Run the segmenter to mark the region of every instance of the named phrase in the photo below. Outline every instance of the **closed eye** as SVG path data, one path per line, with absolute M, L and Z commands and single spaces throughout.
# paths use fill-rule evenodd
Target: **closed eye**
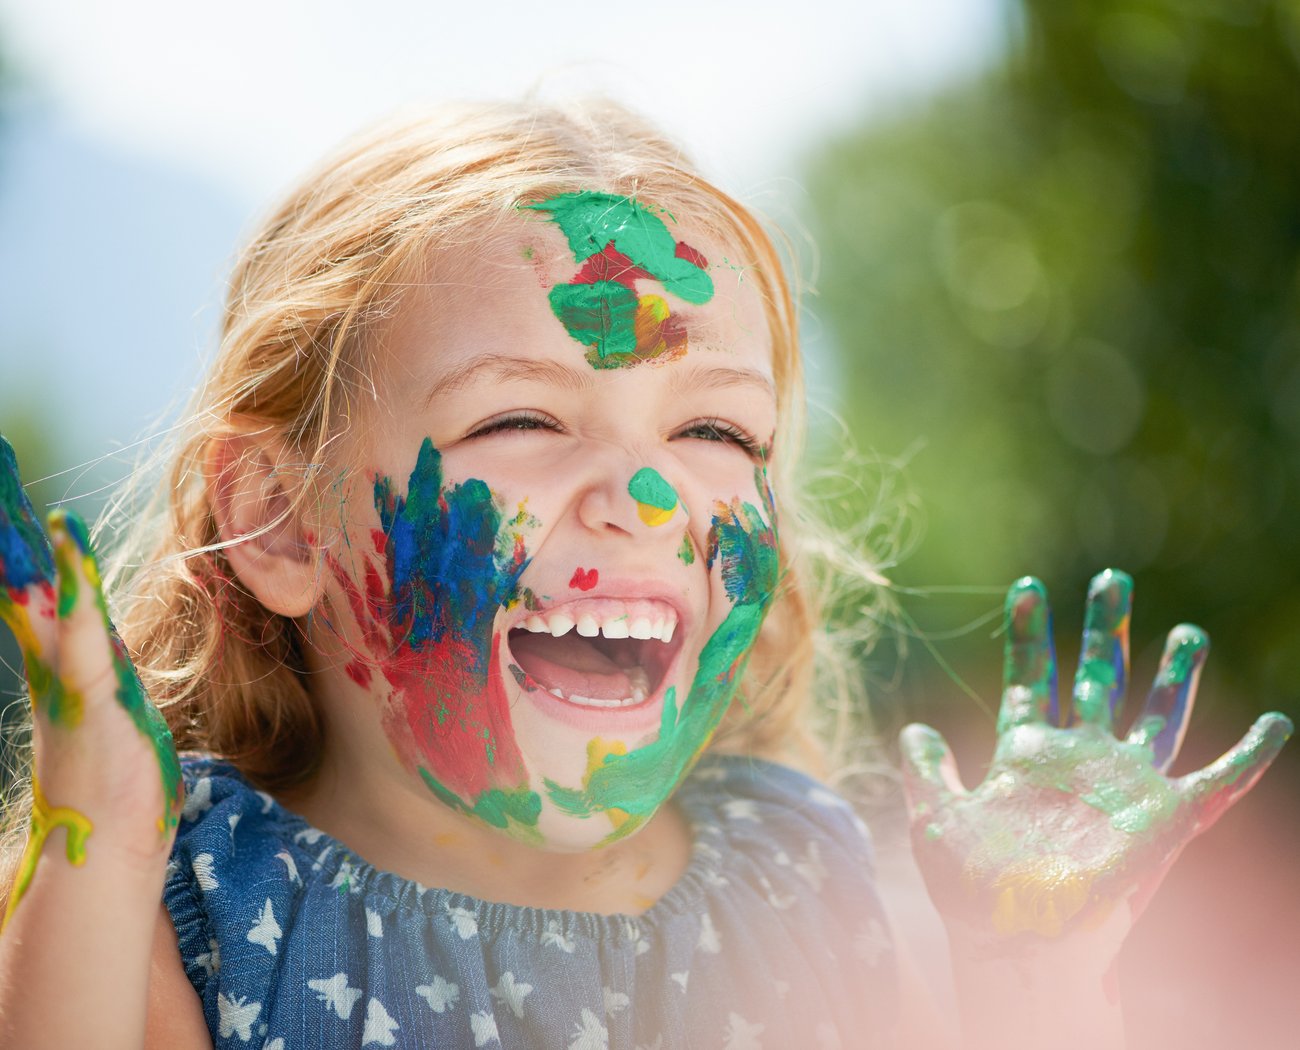
M 742 449 L 747 455 L 756 460 L 763 460 L 766 450 L 753 436 L 733 424 L 717 418 L 709 418 L 695 421 L 678 431 L 675 437 L 733 444 Z
M 548 430 L 558 432 L 563 429 L 558 420 L 545 413 L 528 411 L 510 413 L 490 420 L 478 426 L 468 434 L 466 438 L 476 438 L 493 434 L 520 431 Z

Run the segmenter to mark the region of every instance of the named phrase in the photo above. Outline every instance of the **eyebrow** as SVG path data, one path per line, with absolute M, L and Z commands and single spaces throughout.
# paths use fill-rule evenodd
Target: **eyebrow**
M 538 381 L 577 391 L 586 390 L 594 385 L 593 377 L 575 368 L 554 361 L 541 361 L 502 354 L 488 354 L 453 368 L 436 381 L 426 395 L 423 404 L 426 408 L 437 399 L 485 381 L 505 382 L 525 380 Z
M 452 368 L 432 385 L 422 402 L 425 408 L 439 398 L 485 382 L 536 381 L 579 392 L 591 389 L 595 385 L 594 373 L 557 362 L 517 357 L 505 354 L 489 354 Z M 771 379 L 758 370 L 728 366 L 699 364 L 671 373 L 669 386 L 675 394 L 701 389 L 716 390 L 743 387 L 757 388 L 766 395 L 775 398 L 775 388 Z

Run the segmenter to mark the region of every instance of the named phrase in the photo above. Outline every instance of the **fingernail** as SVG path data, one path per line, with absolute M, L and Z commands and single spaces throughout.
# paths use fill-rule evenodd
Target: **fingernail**
M 1171 630 L 1157 675 L 1157 686 L 1179 686 L 1189 680 L 1194 672 L 1202 665 L 1208 652 L 1209 636 L 1200 628 L 1190 624 L 1181 624 Z
M 1016 581 L 1009 590 L 1006 605 L 1006 620 L 1013 637 L 1020 639 L 1043 636 L 1046 632 L 1047 593 L 1044 585 L 1036 577 L 1026 576 Z

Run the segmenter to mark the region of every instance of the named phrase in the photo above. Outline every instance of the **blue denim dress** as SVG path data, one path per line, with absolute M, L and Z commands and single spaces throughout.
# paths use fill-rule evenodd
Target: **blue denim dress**
M 897 995 L 893 947 L 875 890 L 867 830 L 844 801 L 801 773 L 753 759 L 707 755 L 674 797 L 694 829 L 689 868 L 669 892 L 644 914 L 610 916 L 514 906 L 424 886 L 378 869 L 251 786 L 232 766 L 206 758 L 185 759 L 187 802 L 166 879 L 165 902 L 176 928 L 185 970 L 197 991 L 217 1050 L 313 1050 L 367 1047 L 628 1050 L 875 1047 L 889 1045 Z

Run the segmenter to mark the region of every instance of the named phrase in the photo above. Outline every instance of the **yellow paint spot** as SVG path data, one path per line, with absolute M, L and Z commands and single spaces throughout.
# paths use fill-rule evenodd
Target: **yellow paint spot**
M 453 847 L 459 845 L 461 837 L 457 833 L 451 832 L 443 832 L 433 835 L 433 840 L 436 845 L 443 847 Z
M 599 737 L 594 737 L 587 744 L 587 767 L 583 779 L 584 787 L 588 785 L 593 772 L 601 767 L 609 755 L 626 755 L 627 745 L 621 741 L 607 741 Z M 631 815 L 623 809 L 611 808 L 604 811 L 616 831 L 621 830 Z
M 639 517 L 646 525 L 654 527 L 662 525 L 671 520 L 675 513 L 677 507 L 665 510 L 637 501 L 637 509 Z
M 1070 857 L 1063 855 L 1055 855 L 1022 862 L 1002 874 L 994 884 L 997 897 L 992 919 L 995 930 L 1002 936 L 1011 936 L 1026 932 L 1048 937 L 1060 936 L 1069 921 L 1080 912 L 1088 901 L 1094 874 L 1080 869 Z
M 662 297 L 652 294 L 639 296 L 634 321 L 636 353 L 643 358 L 654 358 L 662 354 L 668 349 L 666 341 L 662 333 L 662 326 L 669 316 L 670 311 L 667 303 Z
M 33 807 L 28 842 L 20 863 L 17 877 L 9 899 L 1 929 L 7 924 L 28 888 L 33 877 L 37 863 L 46 841 L 55 828 L 62 826 L 65 830 L 65 856 L 72 866 L 83 866 L 86 857 L 85 844 L 94 826 L 83 813 L 67 807 L 51 807 L 42 792 L 34 772 L 32 778 Z

